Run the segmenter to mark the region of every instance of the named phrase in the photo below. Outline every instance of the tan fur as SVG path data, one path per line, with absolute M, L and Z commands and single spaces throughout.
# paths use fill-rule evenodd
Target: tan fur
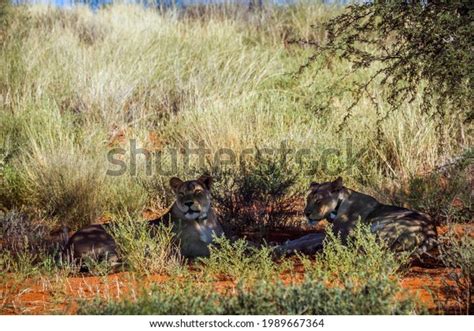
M 323 219 L 329 219 L 333 224 L 333 231 L 345 241 L 359 221 L 369 224 L 372 231 L 387 242 L 393 251 L 414 251 L 421 253 L 431 249 L 436 243 L 437 234 L 435 225 L 427 215 L 411 210 L 396 206 L 381 204 L 373 197 L 344 187 L 340 177 L 333 182 L 312 183 L 307 198 L 305 213 L 310 223 L 313 224 Z
M 210 188 L 212 181 L 211 177 L 207 176 L 202 176 L 198 179 L 184 182 L 177 178 L 170 179 L 170 185 L 176 195 L 176 200 L 168 213 L 159 219 L 152 221 L 151 224 L 157 224 L 161 222 L 171 222 L 175 233 L 180 244 L 182 256 L 191 257 L 209 256 L 209 244 L 212 243 L 213 236 L 222 236 L 223 232 L 222 228 L 216 217 L 211 205 L 211 197 Z
M 179 243 L 182 255 L 186 257 L 194 257 L 209 256 L 209 245 L 212 241 L 214 235 L 223 236 L 223 230 L 216 217 L 211 205 L 210 187 L 213 179 L 208 176 L 202 176 L 198 179 L 184 182 L 175 177 L 170 180 L 170 185 L 176 196 L 176 201 L 165 215 L 148 223 L 153 227 L 163 222 L 167 224 L 171 222 L 173 230 Z M 108 225 L 93 224 L 78 231 L 68 240 L 66 247 L 68 255 L 76 259 L 82 259 L 88 256 L 98 259 L 107 259 L 114 263 L 118 260 L 115 242 L 107 231 Z

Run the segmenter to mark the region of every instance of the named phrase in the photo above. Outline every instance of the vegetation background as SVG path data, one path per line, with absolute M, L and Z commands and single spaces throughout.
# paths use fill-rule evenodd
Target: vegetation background
M 166 230 L 158 244 L 147 237 L 139 220 L 150 214 L 159 214 L 173 201 L 167 184 L 171 175 L 192 178 L 205 171 L 216 178 L 214 190 L 215 207 L 226 230 L 240 236 L 249 231 L 266 240 L 271 233 L 305 228 L 300 216 L 305 192 L 310 180 L 326 181 L 342 174 L 347 186 L 373 195 L 381 201 L 410 207 L 430 214 L 439 225 L 472 222 L 472 126 L 468 115 L 469 95 L 456 94 L 463 102 L 426 103 L 426 90 L 436 97 L 436 81 L 421 79 L 409 82 L 410 97 L 387 98 L 395 87 L 377 74 L 384 63 L 355 63 L 349 55 L 320 52 L 320 45 L 338 46 L 326 23 L 347 11 L 344 7 L 323 5 L 314 1 L 302 1 L 290 6 L 266 6 L 249 10 L 247 6 L 227 5 L 161 10 L 134 5 L 114 4 L 96 11 L 79 6 L 66 10 L 42 6 L 11 6 L 2 0 L 0 19 L 0 229 L 2 233 L 0 265 L 3 287 L 0 303 L 2 311 L 22 312 L 15 303 L 24 279 L 39 279 L 60 302 L 68 301 L 63 295 L 66 277 L 78 271 L 57 259 L 54 252 L 61 243 L 53 231 L 66 226 L 73 231 L 91 223 L 115 219 L 120 225 L 117 232 L 131 275 L 158 272 L 184 280 L 178 290 L 167 283 L 167 290 L 151 296 L 131 296 L 139 305 L 104 303 L 103 292 L 94 308 L 88 308 L 89 300 L 78 311 L 88 313 L 167 313 L 171 312 L 194 313 L 406 313 L 423 312 L 413 303 L 393 299 L 399 295 L 404 262 L 397 257 L 388 269 L 367 268 L 369 261 L 357 261 L 357 247 L 349 254 L 335 242 L 334 256 L 316 257 L 317 272 L 311 259 L 301 258 L 298 263 L 306 264 L 304 282 L 287 287 L 272 279 L 288 271 L 286 262 L 273 262 L 269 252 L 241 247 L 242 255 L 268 272 L 257 275 L 244 275 L 247 264 L 231 253 L 238 243 L 201 264 L 196 274 L 190 273 L 167 241 Z M 459 245 L 445 246 L 446 265 L 460 269 L 462 312 L 469 311 L 472 279 L 472 237 L 467 236 Z M 222 307 L 213 307 L 214 297 L 201 301 L 181 299 L 196 296 L 194 281 L 210 284 L 225 273 L 238 285 L 235 300 Z M 134 159 L 130 152 L 131 142 L 159 157 L 161 172 L 154 161 L 151 175 L 146 172 L 146 159 L 139 156 L 136 173 L 129 171 Z M 345 256 L 349 275 L 366 270 L 381 270 L 374 278 L 358 276 L 357 280 L 331 277 L 335 262 Z M 106 156 L 114 148 L 122 148 L 127 171 L 119 177 L 105 174 L 113 167 Z M 370 242 L 370 234 L 365 233 L 367 254 L 378 258 L 373 264 L 385 264 L 390 253 Z M 216 155 L 230 149 L 237 157 L 234 162 L 216 162 Z M 207 151 L 205 157 L 191 156 L 186 165 L 187 149 L 200 147 Z M 334 306 L 320 307 L 315 303 L 323 298 L 335 298 Z M 219 258 L 236 267 L 232 272 L 218 269 L 219 263 Z M 291 151 L 282 163 L 280 149 L 282 144 Z M 108 273 L 106 265 L 93 268 L 98 276 Z M 176 298 L 190 305 L 180 310 L 173 303 Z M 377 45 L 362 45 L 365 52 L 372 55 Z M 302 293 L 308 281 L 315 292 Z M 263 306 L 269 295 L 276 306 Z M 472 75 L 472 63 L 461 63 Z M 460 63 L 455 57 L 443 67 Z M 176 152 L 178 163 L 174 166 L 171 151 Z M 45 312 L 57 309 L 44 303 Z M 239 158 L 250 148 L 250 157 Z M 299 159 L 297 151 L 305 151 L 304 157 Z M 324 287 L 325 282 L 341 286 Z M 328 49 L 337 53 L 341 48 Z

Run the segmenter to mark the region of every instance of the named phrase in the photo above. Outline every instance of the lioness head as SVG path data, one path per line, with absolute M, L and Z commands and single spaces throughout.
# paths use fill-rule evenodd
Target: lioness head
M 189 220 L 201 220 L 207 218 L 208 212 L 210 208 L 210 197 L 211 199 L 210 189 L 212 182 L 212 177 L 204 175 L 195 180 L 183 181 L 176 177 L 170 178 L 170 185 L 176 196 L 176 204 L 179 210 L 184 215 L 184 219 Z
M 335 217 L 334 212 L 335 212 L 339 201 L 340 193 L 343 187 L 342 177 L 338 177 L 335 181 L 331 182 L 317 183 L 313 181 L 310 185 L 310 190 L 307 197 L 306 205 L 304 212 L 310 224 L 314 224 L 323 219 L 327 219 L 331 220 Z

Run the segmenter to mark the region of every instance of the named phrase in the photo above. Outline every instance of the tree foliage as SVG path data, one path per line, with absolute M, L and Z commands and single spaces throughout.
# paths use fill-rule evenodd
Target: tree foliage
M 326 23 L 327 41 L 323 46 L 315 40 L 297 40 L 299 44 L 310 45 L 318 50 L 300 70 L 304 70 L 322 54 L 336 55 L 350 61 L 354 70 L 364 69 L 374 66 L 374 72 L 366 81 L 356 84 L 352 90 L 354 101 L 349 108 L 344 123 L 349 118 L 352 109 L 365 95 L 375 102 L 368 89 L 371 83 L 375 82 L 384 87 L 385 96 L 390 108 L 387 114 L 399 108 L 402 103 L 414 101 L 419 92 L 422 97 L 422 110 L 443 119 L 449 110 L 460 113 L 465 121 L 471 121 L 473 117 L 471 91 L 473 56 L 473 1 L 466 1 L 412 0 L 414 1 L 376 1 L 350 5 L 342 13 Z

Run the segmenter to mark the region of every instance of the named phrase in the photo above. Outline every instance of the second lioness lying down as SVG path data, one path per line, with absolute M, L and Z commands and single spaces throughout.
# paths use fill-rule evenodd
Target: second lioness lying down
M 170 185 L 176 196 L 176 201 L 165 215 L 155 220 L 149 222 L 150 227 L 156 226 L 163 222 L 171 222 L 173 231 L 180 246 L 181 254 L 186 257 L 201 257 L 209 255 L 209 246 L 213 240 L 213 236 L 223 236 L 223 231 L 212 208 L 210 191 L 213 179 L 209 176 L 202 176 L 196 180 L 184 181 L 175 177 L 171 178 Z M 105 258 L 113 264 L 118 263 L 119 259 L 114 239 L 108 232 L 109 224 L 92 224 L 78 231 L 67 241 L 66 250 L 69 256 L 76 260 L 80 260 L 89 257 L 100 260 Z
M 435 225 L 427 215 L 410 209 L 380 203 L 373 197 L 350 189 L 343 186 L 342 178 L 338 177 L 334 182 L 311 183 L 304 212 L 310 224 L 315 224 L 325 218 L 332 223 L 332 229 L 334 233 L 341 236 L 344 243 L 359 222 L 369 225 L 372 232 L 385 241 L 390 249 L 396 252 L 404 251 L 419 254 L 427 252 L 437 244 L 437 234 Z M 325 235 L 320 233 L 315 233 L 287 243 L 279 248 L 280 252 L 287 253 L 298 251 L 311 253 L 322 248 Z

